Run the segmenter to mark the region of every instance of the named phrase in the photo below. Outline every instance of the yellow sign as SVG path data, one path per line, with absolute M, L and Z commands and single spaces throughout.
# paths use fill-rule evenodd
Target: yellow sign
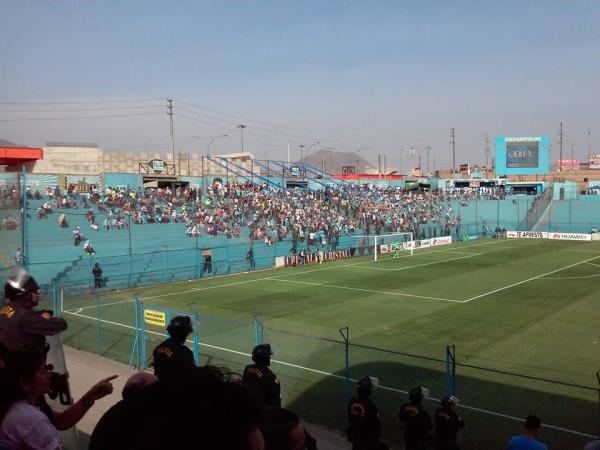
M 151 310 L 144 310 L 144 320 L 146 324 L 164 327 L 166 327 L 166 317 L 164 312 Z

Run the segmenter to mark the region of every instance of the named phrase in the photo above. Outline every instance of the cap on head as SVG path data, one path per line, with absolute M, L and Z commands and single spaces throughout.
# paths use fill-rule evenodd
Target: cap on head
M 267 366 L 270 365 L 270 359 L 273 353 L 270 344 L 260 344 L 255 346 L 252 352 L 252 360 L 257 364 L 263 365 Z
M 187 337 L 193 330 L 191 320 L 189 316 L 177 316 L 172 318 L 167 328 L 170 337 L 174 338 L 178 340 L 184 341 Z
M 40 288 L 36 281 L 27 271 L 20 267 L 13 267 L 8 273 L 4 287 L 4 294 L 6 298 L 10 300 L 17 299 L 24 297 L 28 294 L 34 292 L 38 292 Z

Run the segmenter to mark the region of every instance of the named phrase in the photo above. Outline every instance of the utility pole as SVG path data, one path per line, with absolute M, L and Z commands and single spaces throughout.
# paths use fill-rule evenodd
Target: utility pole
M 591 155 L 591 132 L 592 131 L 588 130 L 588 162 Z
M 452 154 L 452 174 L 456 173 L 456 163 L 455 144 L 455 128 L 451 128 L 451 134 Z
M 303 159 L 303 151 L 306 146 L 305 144 L 301 144 L 298 146 L 300 149 L 301 154 L 300 162 L 302 165 Z
M 244 146 L 243 133 L 244 128 L 248 127 L 247 126 L 243 124 L 240 124 L 236 127 L 241 129 L 241 151 L 243 154 L 244 150 Z
M 381 154 L 378 154 L 378 178 L 381 179 Z
M 388 179 L 387 178 L 387 161 L 385 153 L 384 155 L 384 178 Z
M 415 151 L 414 147 L 411 147 L 411 164 L 410 173 L 411 177 L 414 169 L 414 157 Z
M 558 170 L 560 172 L 562 172 L 563 149 L 563 126 L 562 122 L 560 122 L 559 141 L 560 148 Z
M 175 163 L 175 152 L 174 137 L 173 114 L 173 110 L 172 99 L 167 99 L 168 104 L 167 106 L 168 110 L 167 114 L 169 115 L 170 121 L 170 140 L 172 156 L 172 159 L 175 170 L 175 176 L 177 173 L 177 167 Z
M 489 172 L 490 166 L 489 168 L 490 160 L 490 142 L 488 133 L 486 133 L 485 136 L 485 142 L 486 162 L 486 178 L 489 178 Z

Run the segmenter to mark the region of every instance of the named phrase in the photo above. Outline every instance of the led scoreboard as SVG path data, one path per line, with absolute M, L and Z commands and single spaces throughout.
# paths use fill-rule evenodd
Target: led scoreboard
M 546 174 L 549 172 L 549 136 L 505 137 L 496 137 L 496 158 L 495 165 L 497 175 L 513 175 Z

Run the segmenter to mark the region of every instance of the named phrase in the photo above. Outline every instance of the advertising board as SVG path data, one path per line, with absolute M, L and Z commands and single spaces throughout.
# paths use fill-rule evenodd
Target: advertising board
M 588 159 L 589 169 L 600 169 L 600 155 L 596 154 L 594 155 L 590 155 Z
M 559 233 L 556 232 L 552 233 L 548 233 L 548 239 L 557 240 L 562 240 L 583 241 L 591 241 L 591 234 L 577 233 Z
M 452 243 L 452 237 L 450 236 L 445 236 L 437 238 L 432 238 L 431 241 L 431 246 L 434 246 L 447 245 Z
M 548 235 L 548 232 L 532 231 L 507 231 L 507 238 L 526 239 L 546 239 Z

